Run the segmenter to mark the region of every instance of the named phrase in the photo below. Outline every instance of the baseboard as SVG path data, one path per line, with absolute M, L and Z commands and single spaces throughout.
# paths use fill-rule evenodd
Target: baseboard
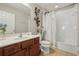
M 61 43 L 57 43 L 57 48 L 60 49 L 61 49 L 68 52 L 73 54 L 78 55 L 77 51 L 77 47 L 73 45 L 70 45 L 66 44 L 59 42 Z
M 52 46 L 49 48 L 53 49 L 58 48 L 56 46 Z

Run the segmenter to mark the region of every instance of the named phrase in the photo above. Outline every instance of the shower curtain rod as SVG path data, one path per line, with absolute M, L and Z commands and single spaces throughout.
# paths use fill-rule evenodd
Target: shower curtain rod
M 57 11 L 58 9 L 57 10 L 47 11 L 43 14 L 45 15 L 53 11 Z M 70 6 L 71 6 L 79 3 L 73 3 L 69 5 L 62 8 L 64 8 Z M 61 7 L 60 9 L 62 9 Z

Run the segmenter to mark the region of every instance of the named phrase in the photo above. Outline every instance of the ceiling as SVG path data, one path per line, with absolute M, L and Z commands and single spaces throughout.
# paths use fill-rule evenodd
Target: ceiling
M 73 3 L 33 3 L 35 4 L 42 8 L 43 9 L 47 11 L 51 11 L 65 7 Z M 25 13 L 31 14 L 28 12 L 30 12 L 30 8 L 26 5 L 23 5 L 22 3 L 7 3 L 5 4 L 14 8 L 18 8 L 17 9 L 24 12 Z M 55 6 L 58 6 L 58 8 L 55 8 Z M 26 4 L 27 4 L 27 3 L 26 2 Z M 29 3 L 29 5 L 30 5 L 30 4 Z
M 35 4 L 43 9 L 47 11 L 52 11 L 57 9 L 62 8 L 71 4 L 73 3 L 32 3 Z M 30 15 L 30 8 L 28 6 L 21 3 L 1 3 L 3 4 L 17 9 L 18 10 L 23 12 L 29 15 Z M 56 4 L 58 7 L 59 8 L 55 8 Z M 25 4 L 27 4 L 26 2 Z M 29 5 L 30 5 L 30 4 L 29 3 Z
M 71 4 L 73 3 L 36 3 L 37 5 L 44 9 L 48 11 L 56 10 L 57 9 L 62 8 Z M 57 6 L 59 8 L 54 7 Z
M 30 8 L 29 8 L 21 3 L 3 3 L 3 4 L 13 8 L 15 8 L 19 11 L 21 11 L 28 15 L 30 14 Z

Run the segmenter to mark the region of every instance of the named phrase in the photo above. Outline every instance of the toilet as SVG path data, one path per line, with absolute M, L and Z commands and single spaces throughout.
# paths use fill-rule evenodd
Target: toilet
M 42 36 L 39 32 L 38 34 L 40 37 L 40 43 L 41 47 L 40 45 L 41 51 L 45 54 L 43 55 L 48 54 L 49 54 L 49 50 L 51 45 L 50 41 L 46 40 L 42 40 Z
M 44 40 L 45 41 L 41 41 L 41 51 L 45 54 L 49 54 L 50 50 L 50 45 L 52 44 L 48 41 Z

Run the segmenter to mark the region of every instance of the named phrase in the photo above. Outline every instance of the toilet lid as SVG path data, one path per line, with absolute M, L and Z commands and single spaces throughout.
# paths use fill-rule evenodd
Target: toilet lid
M 50 42 L 48 41 L 43 41 L 40 43 L 45 44 L 50 44 Z
M 42 44 L 42 47 L 50 47 L 50 45 L 48 45 Z

